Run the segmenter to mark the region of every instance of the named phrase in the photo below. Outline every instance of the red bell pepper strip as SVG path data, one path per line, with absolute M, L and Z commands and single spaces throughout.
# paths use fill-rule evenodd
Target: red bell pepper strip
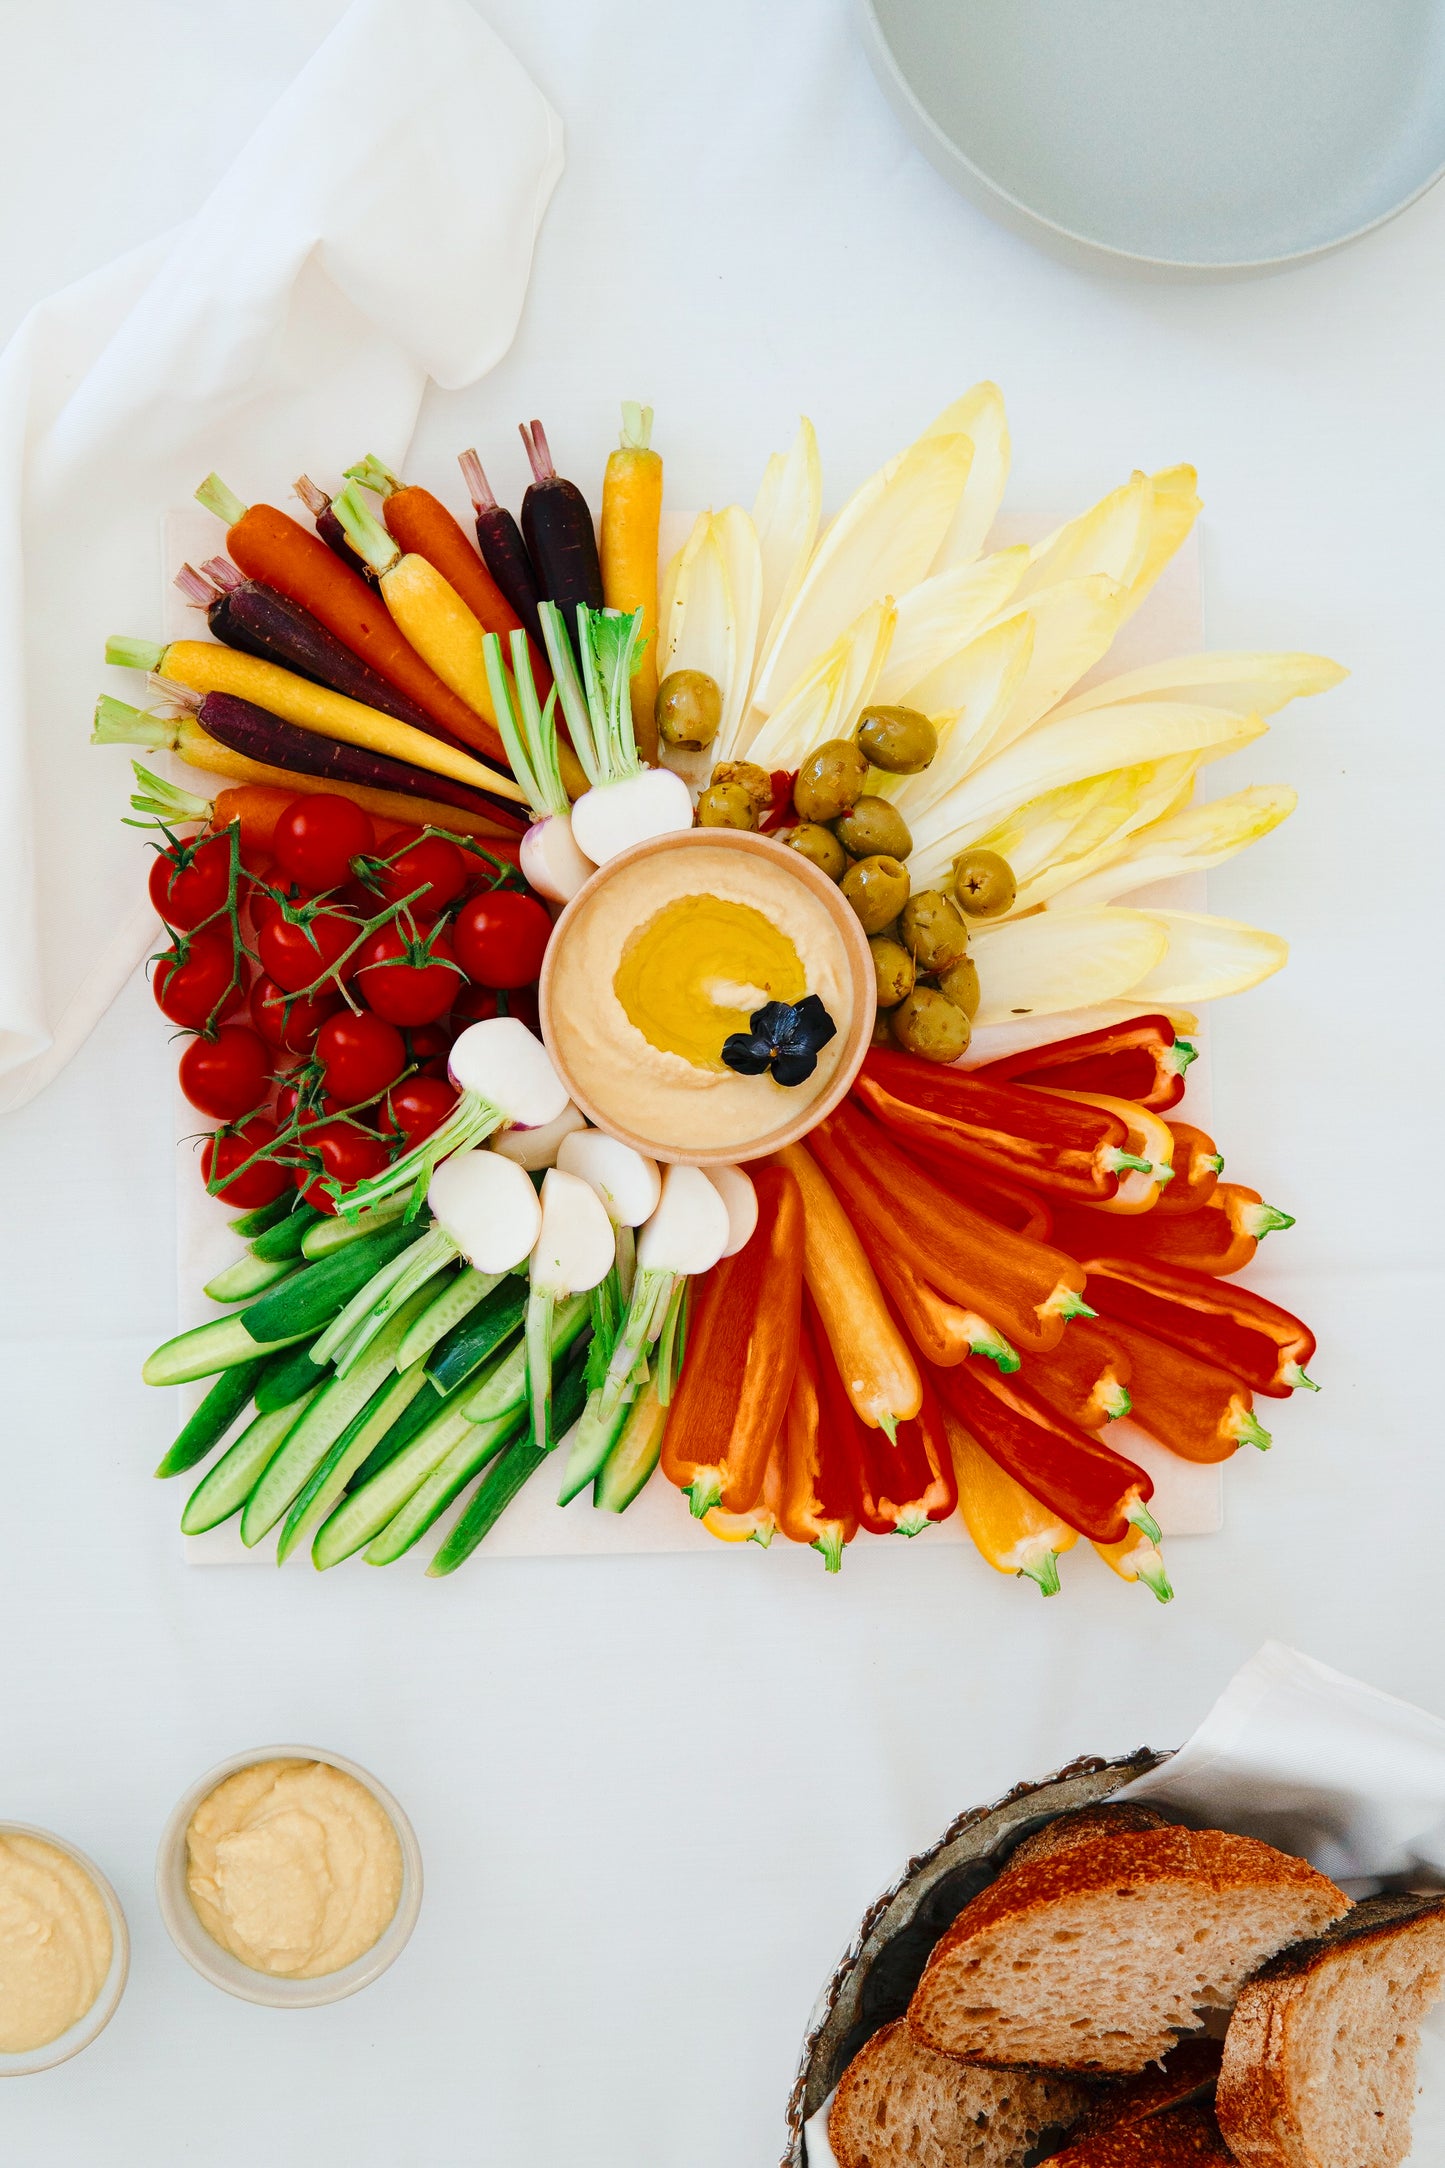
M 796 1370 L 781 1432 L 782 1481 L 778 1523 L 789 1540 L 810 1545 L 821 1553 L 829 1573 L 839 1571 L 844 1546 L 854 1538 L 860 1521 L 855 1461 L 848 1451 L 848 1431 L 820 1422 L 819 1363 L 833 1359 L 824 1342 L 821 1356 L 818 1350 L 816 1312 L 806 1297 Z M 850 1405 L 849 1414 L 854 1427 L 859 1427 Z
M 818 1361 L 819 1426 L 830 1437 L 841 1440 L 850 1465 L 859 1521 L 870 1533 L 916 1535 L 932 1520 L 946 1519 L 957 1505 L 956 1478 L 938 1397 L 924 1379 L 919 1414 L 899 1424 L 895 1441 L 858 1420 L 820 1328 L 815 1331 L 814 1346 Z
M 1253 1393 L 1240 1380 L 1131 1325 L 1112 1319 L 1108 1329 L 1128 1360 L 1132 1421 L 1181 1459 L 1205 1465 L 1224 1461 L 1245 1443 L 1267 1451 L 1272 1439 L 1253 1414 Z
M 929 1361 L 947 1368 L 976 1354 L 994 1362 L 1005 1374 L 1019 1369 L 1020 1357 L 987 1319 L 952 1302 L 920 1276 L 871 1221 L 858 1220 L 857 1233 L 892 1306 L 919 1352 Z
M 1157 1112 L 1176 1106 L 1184 1091 L 1184 1073 L 1198 1052 L 1188 1041 L 1177 1039 L 1169 1017 L 1154 1013 L 985 1063 L 969 1073 L 977 1078 L 995 1082 L 1029 1081 L 1130 1099 Z
M 1027 1491 L 1091 1541 L 1108 1544 L 1123 1542 L 1132 1524 L 1157 1543 L 1161 1532 L 1146 1508 L 1154 1487 L 1148 1473 L 1092 1435 L 1054 1413 L 1013 1379 L 1005 1381 L 981 1365 L 968 1365 L 933 1376 L 937 1390 L 978 1444 Z
M 1315 1351 L 1316 1339 L 1302 1322 L 1261 1295 L 1198 1272 L 1160 1265 L 1148 1260 L 1109 1256 L 1091 1261 L 1087 1286 L 1104 1318 L 1138 1327 L 1271 1397 L 1285 1397 L 1296 1387 L 1319 1390 L 1302 1368 Z
M 1131 1412 L 1130 1359 L 1115 1331 L 1089 1319 L 1079 1319 L 1054 1350 L 1043 1356 L 1031 1357 L 1021 1372 L 1024 1386 L 1058 1414 L 1086 1429 L 1096 1430 Z
M 753 1176 L 758 1202 L 758 1225 L 745 1247 L 705 1276 L 690 1333 L 688 1357 L 669 1415 L 661 1454 L 664 1473 L 689 1496 L 693 1514 L 700 1518 L 719 1503 L 730 1513 L 744 1512 L 756 1504 L 787 1401 L 797 1357 L 802 1288 L 803 1206 L 797 1183 L 786 1170 L 775 1165 L 761 1168 Z
M 1258 1189 L 1242 1189 L 1237 1182 L 1219 1182 L 1207 1204 L 1179 1219 L 1144 1211 L 1135 1219 L 1113 1219 L 1102 1222 L 1089 1212 L 1060 1212 L 1056 1225 L 1057 1243 L 1088 1270 L 1091 1257 L 1145 1257 L 1157 1265 L 1181 1265 L 1191 1272 L 1207 1272 L 1216 1280 L 1244 1270 L 1265 1236 L 1278 1227 L 1294 1227 L 1290 1215 L 1262 1202 Z
M 1213 1140 L 1202 1130 L 1190 1124 L 1170 1120 L 1167 1124 L 1174 1141 L 1172 1160 L 1173 1178 L 1160 1194 L 1152 1210 L 1171 1217 L 1192 1212 L 1207 1204 L 1223 1171 L 1224 1161 Z
M 1037 1352 L 1057 1344 L 1068 1317 L 1093 1313 L 1083 1300 L 1084 1276 L 1080 1267 L 1064 1253 L 1017 1234 L 977 1212 L 910 1160 L 852 1102 L 846 1102 L 813 1131 L 809 1142 L 835 1183 L 851 1218 L 871 1225 L 879 1239 L 889 1240 L 911 1269 L 954 1302 L 985 1317 L 1011 1343 Z
M 999 1176 L 984 1176 L 979 1169 L 913 1137 L 896 1132 L 894 1139 L 909 1157 L 976 1210 L 1019 1233 L 1045 1243 L 1052 1239 L 1053 1211 L 1042 1196 Z
M 875 1047 L 867 1053 L 853 1093 L 900 1144 L 915 1141 L 968 1168 L 1030 1184 L 1053 1196 L 1089 1201 L 1111 1198 L 1117 1191 L 1120 1173 L 1141 1166 L 1127 1150 L 1128 1125 L 1109 1111 L 1058 1099 L 1046 1100 L 1020 1087 L 980 1080 L 980 1076 Z

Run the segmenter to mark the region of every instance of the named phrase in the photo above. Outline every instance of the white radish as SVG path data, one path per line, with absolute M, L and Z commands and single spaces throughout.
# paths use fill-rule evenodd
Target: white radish
M 438 1225 L 450 1239 L 458 1253 L 480 1271 L 502 1274 L 513 1270 L 531 1254 L 541 1228 L 542 1212 L 534 1187 L 522 1167 L 491 1150 L 475 1149 L 453 1154 L 436 1168 L 428 1185 L 427 1200 Z
M 557 1155 L 557 1167 L 586 1181 L 600 1197 L 615 1227 L 637 1228 L 649 1219 L 659 1203 L 662 1181 L 657 1162 L 601 1130 L 580 1128 L 563 1140 Z
M 685 832 L 693 827 L 693 804 L 687 784 L 672 769 L 656 767 L 594 787 L 580 796 L 572 807 L 572 827 L 579 846 L 599 865 L 637 844 L 672 833 Z
M 561 774 L 555 721 L 556 695 L 550 693 L 545 707 L 539 703 L 532 668 L 530 644 L 524 631 L 516 630 L 511 635 L 512 679 L 507 678 L 499 636 L 491 632 L 484 640 L 485 668 L 499 729 L 512 771 L 535 816 L 520 845 L 520 868 L 534 890 L 551 900 L 564 903 L 576 894 L 596 867 L 581 851 L 573 834 L 567 793 Z
M 602 1389 L 603 1413 L 624 1398 L 637 1366 L 650 1347 L 666 1332 L 671 1345 L 686 1279 L 709 1270 L 724 1256 L 732 1230 L 728 1209 L 718 1188 L 699 1167 L 672 1163 L 663 1176 L 658 1206 L 643 1228 L 637 1244 L 637 1272 L 626 1315 L 613 1350 Z
M 724 1201 L 729 1216 L 729 1238 L 721 1256 L 728 1257 L 740 1251 L 752 1236 L 758 1220 L 758 1205 L 756 1191 L 750 1178 L 741 1167 L 734 1165 L 721 1165 L 703 1170 Z
M 506 1128 L 495 1134 L 490 1149 L 530 1171 L 545 1169 L 559 1163 L 560 1149 L 571 1136 L 587 1132 L 586 1119 L 570 1099 L 562 1113 L 551 1122 L 530 1128 Z
M 595 863 L 578 845 L 570 815 L 551 814 L 534 823 L 522 837 L 519 853 L 520 869 L 530 886 L 540 895 L 556 902 L 569 902 L 596 869 Z
M 549 1438 L 552 1380 L 551 1340 L 554 1308 L 557 1300 L 589 1291 L 607 1277 L 615 1262 L 615 1231 L 601 1198 L 584 1180 L 553 1167 L 546 1174 L 542 1185 L 539 1228 L 530 1261 L 530 1286 L 525 1329 L 528 1382 L 534 1445 L 545 1452 Z

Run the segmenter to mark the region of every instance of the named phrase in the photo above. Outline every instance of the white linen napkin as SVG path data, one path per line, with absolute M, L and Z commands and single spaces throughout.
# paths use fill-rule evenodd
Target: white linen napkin
M 121 826 L 130 781 L 127 754 L 88 747 L 89 715 L 102 689 L 135 699 L 136 675 L 107 672 L 101 658 L 106 634 L 153 632 L 164 514 L 215 468 L 243 496 L 284 502 L 293 477 L 311 467 L 330 477 L 363 446 L 400 462 L 429 376 L 453 389 L 489 370 L 513 341 L 539 225 L 562 166 L 562 125 L 533 82 L 465 0 L 357 0 L 189 222 L 37 307 L 0 360 L 0 1051 L 0 1111 L 31 1098 L 73 1053 L 154 939 L 134 833 Z

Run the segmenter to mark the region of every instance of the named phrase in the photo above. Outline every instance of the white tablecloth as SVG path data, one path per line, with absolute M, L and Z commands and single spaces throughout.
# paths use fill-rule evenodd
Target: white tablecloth
M 1303 810 L 1280 834 L 1214 879 L 1215 907 L 1294 938 L 1289 974 L 1217 1013 L 1213 1089 L 1231 1171 L 1301 1218 L 1266 1250 L 1261 1278 L 1318 1326 L 1320 1400 L 1280 1409 L 1273 1455 L 1231 1469 L 1226 1533 L 1171 1548 L 1179 1601 L 1165 1612 L 1079 1559 L 1050 1604 L 953 1549 L 874 1545 L 831 1581 L 810 1553 L 475 1564 L 441 1587 L 347 1571 L 328 1578 L 187 1573 L 174 1540 L 175 1495 L 149 1483 L 170 1409 L 136 1374 L 173 1319 L 170 1049 L 140 981 L 45 1097 L 0 1124 L 0 1327 L 6 1360 L 0 1460 L 0 1813 L 67 1832 L 111 1873 L 132 1920 L 135 1970 L 118 2019 L 85 2057 L 0 2096 L 0 2153 L 17 2163 L 381 2168 L 586 2162 L 597 2168 L 752 2168 L 777 2156 L 782 2108 L 807 2007 L 864 1902 L 954 1811 L 1077 1754 L 1181 1739 L 1238 1662 L 1269 1633 L 1437 1710 L 1443 1604 L 1434 1554 L 1445 1491 L 1434 1397 L 1440 1294 L 1440 607 L 1442 193 L 1354 252 L 1278 281 L 1204 289 L 1115 286 L 1057 267 L 956 199 L 905 141 L 874 89 L 840 0 L 738 0 L 725 12 L 636 0 L 491 0 L 489 15 L 567 122 L 568 168 L 548 218 L 518 346 L 480 390 L 429 409 L 407 471 L 450 488 L 453 450 L 477 440 L 500 488 L 521 488 L 517 419 L 541 413 L 563 469 L 595 489 L 622 396 L 653 400 L 674 502 L 745 500 L 802 406 L 818 423 L 834 501 L 958 389 L 992 374 L 1011 399 L 1017 510 L 1086 503 L 1134 466 L 1196 460 L 1206 501 L 1205 586 L 1211 643 L 1324 649 L 1356 671 L 1341 692 L 1285 713 L 1237 778 L 1296 782 Z M 6 187 L 0 193 L 4 331 L 39 294 L 152 234 L 197 199 L 339 11 L 341 0 L 255 0 L 243 11 L 58 0 L 10 25 Z M 302 2016 L 255 2010 L 203 1986 L 165 1940 L 149 1889 L 154 1840 L 177 1793 L 223 1753 L 280 1737 L 331 1745 L 371 1766 L 406 1801 L 427 1858 L 428 1902 L 404 1960 L 359 2000 Z

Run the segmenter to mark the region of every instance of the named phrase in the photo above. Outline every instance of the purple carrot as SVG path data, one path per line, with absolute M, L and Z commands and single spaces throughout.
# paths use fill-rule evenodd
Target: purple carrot
M 312 515 L 318 535 L 344 563 L 374 587 L 377 583 L 377 575 L 353 547 L 332 507 L 332 498 L 308 477 L 303 474 L 293 485 L 294 492 Z
M 490 575 L 527 630 L 539 654 L 546 653 L 538 615 L 539 594 L 535 571 L 515 518 L 494 496 L 474 448 L 459 455 L 459 464 L 475 511 L 475 525 L 479 548 Z
M 521 528 L 537 574 L 540 596 L 558 604 L 575 644 L 577 605 L 600 610 L 605 602 L 593 516 L 579 488 L 557 474 L 541 423 L 534 419 L 530 426 L 518 425 L 535 476 L 522 503 Z

